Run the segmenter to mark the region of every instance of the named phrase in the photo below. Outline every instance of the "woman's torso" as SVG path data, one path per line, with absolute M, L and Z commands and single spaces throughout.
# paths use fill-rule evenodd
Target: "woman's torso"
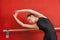
M 57 40 L 57 38 L 56 33 L 52 24 L 49 20 L 49 19 L 41 17 L 41 19 L 40 17 L 37 23 L 37 27 L 38 26 L 40 30 L 44 31 L 45 34 L 44 39 L 45 40 Z

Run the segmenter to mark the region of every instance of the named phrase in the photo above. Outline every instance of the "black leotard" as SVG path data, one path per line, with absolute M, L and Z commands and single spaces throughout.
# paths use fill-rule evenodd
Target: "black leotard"
M 40 17 L 37 23 L 38 26 L 40 30 L 44 31 L 45 34 L 44 39 L 45 40 L 57 40 L 57 38 L 56 33 L 52 24 L 49 20 L 49 19 L 41 17 L 41 19 Z

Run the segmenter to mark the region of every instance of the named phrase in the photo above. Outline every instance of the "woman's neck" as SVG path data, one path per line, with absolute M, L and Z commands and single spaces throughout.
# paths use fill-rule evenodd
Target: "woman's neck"
M 39 18 L 36 17 L 36 22 L 37 22 Z

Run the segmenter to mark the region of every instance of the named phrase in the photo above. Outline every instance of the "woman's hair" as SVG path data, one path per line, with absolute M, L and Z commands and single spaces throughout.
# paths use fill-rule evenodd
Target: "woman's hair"
M 32 15 L 35 16 L 35 15 L 31 13 L 26 16 L 28 17 Z

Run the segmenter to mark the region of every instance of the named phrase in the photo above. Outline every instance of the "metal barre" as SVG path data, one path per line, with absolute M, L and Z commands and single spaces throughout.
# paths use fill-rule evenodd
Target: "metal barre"
M 6 38 L 9 38 L 9 32 L 14 32 L 25 31 L 37 30 L 39 29 L 11 29 L 9 30 L 3 30 L 3 32 L 6 32 Z
M 6 38 L 9 38 L 9 32 L 14 32 L 25 31 L 37 30 L 39 29 L 11 29 L 9 30 L 3 30 L 3 32 L 6 32 Z M 56 30 L 60 30 L 60 28 L 53 28 Z

